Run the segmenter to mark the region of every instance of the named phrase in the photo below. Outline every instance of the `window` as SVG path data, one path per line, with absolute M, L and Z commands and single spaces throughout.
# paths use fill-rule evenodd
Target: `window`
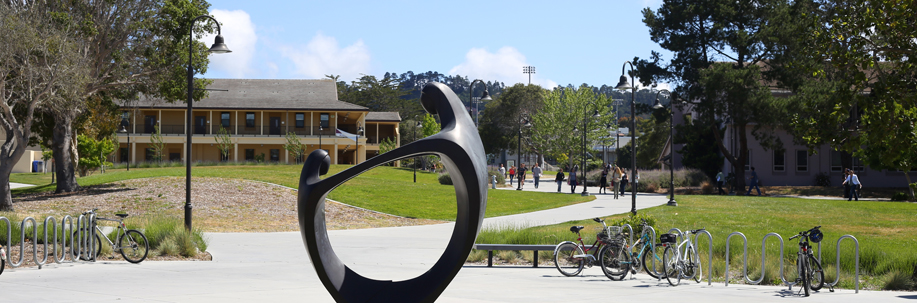
M 831 151 L 831 156 L 830 171 L 833 172 L 842 172 L 842 161 L 841 152 L 837 151 Z
M 221 115 L 221 126 L 228 129 L 230 126 L 230 113 L 228 112 L 222 112 Z
M 245 149 L 245 160 L 248 161 L 254 161 L 255 150 L 253 149 Z
M 861 160 L 855 157 L 853 157 L 853 170 L 858 173 L 863 173 L 865 168 Z
M 806 150 L 797 150 L 796 153 L 796 171 L 799 172 L 807 172 L 808 170 L 808 155 Z
M 320 114 L 320 124 L 321 128 L 326 129 L 330 128 L 329 127 L 329 119 L 330 117 L 328 113 L 324 113 Z
M 774 165 L 773 167 L 773 171 L 778 172 L 784 172 L 785 170 L 785 151 L 783 150 L 777 151 L 779 150 L 774 150 L 773 153 L 773 161 Z
M 304 128 L 304 113 L 296 113 L 295 116 L 295 127 L 298 128 Z
M 747 150 L 746 160 L 744 168 L 745 171 L 749 171 L 751 166 L 752 153 L 751 149 Z
M 255 113 L 251 112 L 247 112 L 249 113 L 246 113 L 246 127 L 255 127 Z
M 279 149 L 270 149 L 270 161 L 273 162 L 279 162 Z

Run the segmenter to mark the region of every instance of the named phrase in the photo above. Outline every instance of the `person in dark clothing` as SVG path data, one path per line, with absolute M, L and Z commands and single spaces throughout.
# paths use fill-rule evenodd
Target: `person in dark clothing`
M 607 193 L 607 178 L 610 168 L 607 164 L 603 163 L 602 166 L 602 172 L 601 172 L 599 192 L 600 194 L 604 191 L 606 195 Z
M 565 176 L 563 172 L 562 168 L 559 168 L 555 178 L 555 182 L 557 183 L 558 188 L 557 192 L 560 193 L 561 191 L 561 187 L 563 183 Z
M 622 176 L 620 188 L 620 195 L 624 195 L 626 187 L 628 183 L 628 177 L 626 173 L 623 173 Z
M 570 172 L 569 183 L 571 187 L 571 193 L 575 193 L 576 188 L 577 184 L 577 179 L 578 165 L 574 165 L 571 171 Z

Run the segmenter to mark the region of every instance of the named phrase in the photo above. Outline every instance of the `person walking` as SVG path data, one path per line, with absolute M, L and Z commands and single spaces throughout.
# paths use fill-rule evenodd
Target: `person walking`
M 615 164 L 614 167 L 614 172 L 612 176 L 612 182 L 611 187 L 614 194 L 614 199 L 618 199 L 619 197 L 618 191 L 619 192 L 618 188 L 620 185 L 621 180 L 623 173 L 622 169 Z
M 526 171 L 527 171 L 525 163 L 521 163 L 520 167 L 517 171 L 517 182 L 519 182 L 519 184 L 518 188 L 520 189 L 524 186 L 524 182 L 526 178 Z
M 622 172 L 622 178 L 620 182 L 620 194 L 622 197 L 625 193 L 626 187 L 628 183 L 628 177 L 626 173 L 627 172 Z
M 757 190 L 758 196 L 761 196 L 761 192 L 759 186 L 758 188 L 758 183 L 759 181 L 758 176 L 755 170 L 755 167 L 751 167 L 751 176 L 749 188 L 746 194 L 747 196 L 750 195 L 751 191 L 753 188 Z
M 516 171 L 515 166 L 511 166 L 509 170 L 510 187 L 511 186 L 513 185 L 513 180 L 515 177 Z
M 848 201 L 851 201 L 851 199 L 858 201 L 859 194 L 858 194 L 857 190 L 863 187 L 857 176 L 852 170 L 848 170 L 847 177 L 844 182 L 844 183 L 849 189 L 848 197 Z
M 555 178 L 555 182 L 556 182 L 558 187 L 557 190 L 558 193 L 561 193 L 561 189 L 565 176 L 562 168 L 558 168 L 558 171 Z
M 569 184 L 571 187 L 571 193 L 575 193 L 576 188 L 577 184 L 577 179 L 578 165 L 574 165 L 570 172 L 568 180 L 569 180 Z
M 603 162 L 602 165 L 602 172 L 601 172 L 599 192 L 601 194 L 604 190 L 606 195 L 607 193 L 607 178 L 610 168 L 607 164 Z
M 504 180 L 505 179 L 507 178 L 506 174 L 506 170 L 504 166 L 504 164 L 500 164 L 499 171 L 500 174 L 504 176 Z
M 532 170 L 534 181 L 534 187 L 537 189 L 539 186 L 539 182 L 540 178 L 542 175 L 543 171 L 541 167 L 540 167 L 538 163 L 535 163 L 534 168 L 533 166 Z
M 725 179 L 724 175 L 722 171 L 721 171 L 716 175 L 716 179 L 718 190 L 718 194 L 721 195 L 725 195 L 726 193 L 723 189 L 723 184 L 724 186 Z
M 844 181 L 842 181 L 843 189 L 843 198 L 847 198 L 849 199 L 850 197 L 849 192 L 850 194 L 851 183 L 848 182 L 851 170 L 847 168 L 844 168 L 843 173 L 844 178 L 843 176 Z

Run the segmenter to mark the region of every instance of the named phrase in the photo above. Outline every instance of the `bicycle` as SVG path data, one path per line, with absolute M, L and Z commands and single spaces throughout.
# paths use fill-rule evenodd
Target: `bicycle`
M 660 237 L 660 242 L 666 247 L 663 256 L 663 271 L 668 282 L 673 286 L 677 286 L 680 282 L 682 278 L 689 279 L 693 279 L 700 284 L 702 268 L 696 249 L 690 238 L 690 234 L 695 234 L 706 229 L 701 229 L 691 230 L 680 233 L 684 239 L 680 244 L 675 245 L 677 234 L 665 234 Z
M 4 270 L 5 266 L 6 258 L 6 252 L 3 246 L 4 245 L 0 245 L 0 274 L 2 274 Z
M 603 219 L 595 218 L 593 220 L 603 224 L 603 232 L 597 233 L 596 240 L 590 248 L 585 248 L 580 231 L 585 227 L 581 226 L 572 226 L 569 230 L 577 235 L 577 240 L 580 244 L 570 241 L 564 241 L 557 245 L 554 252 L 554 257 L 555 265 L 559 272 L 566 276 L 575 276 L 579 274 L 585 266 L 592 267 L 598 259 L 603 261 L 598 263 L 603 267 L 603 272 L 612 280 L 619 277 L 620 273 L 611 271 L 620 266 L 629 266 L 629 262 L 623 262 L 618 261 L 618 256 L 613 253 L 621 249 L 606 251 L 609 243 L 616 242 L 617 247 L 623 247 L 620 242 L 611 239 L 611 232 L 608 226 L 605 224 Z M 621 240 L 620 233 L 616 236 Z M 621 254 L 620 255 L 626 256 L 629 254 Z M 592 254 L 588 253 L 592 250 Z M 622 275 L 619 279 L 623 279 Z
M 817 226 L 807 231 L 804 231 L 788 239 L 791 240 L 799 237 L 799 250 L 797 260 L 797 267 L 799 276 L 796 280 L 797 283 L 801 283 L 806 297 L 810 295 L 810 289 L 813 291 L 819 291 L 824 285 L 824 273 L 820 264 L 813 254 L 809 241 L 816 243 L 820 242 L 823 238 L 823 234 L 818 229 L 822 226 Z
M 127 229 L 123 221 L 129 214 L 115 214 L 121 219 L 112 219 L 93 216 L 98 209 L 94 209 L 83 213 L 87 217 L 93 218 L 93 224 L 95 227 L 93 234 L 96 241 L 89 241 L 94 243 L 95 248 L 94 252 L 91 256 L 89 247 L 83 247 L 78 254 L 82 260 L 93 260 L 97 257 L 101 247 L 101 240 L 103 237 L 99 236 L 102 232 L 101 228 L 94 223 L 99 220 L 117 222 L 117 234 L 114 242 L 107 237 L 103 238 L 111 245 L 114 251 L 119 251 L 126 261 L 133 263 L 140 263 L 147 257 L 149 250 L 147 239 L 143 233 L 137 230 Z M 83 239 L 79 236 L 88 237 L 89 231 L 85 228 L 81 228 L 73 232 L 73 239 Z
M 664 272 L 661 269 L 662 260 L 660 254 L 656 253 L 656 247 L 665 247 L 658 244 L 652 245 L 651 235 L 647 232 L 649 225 L 645 219 L 641 219 L 642 230 L 643 230 L 641 237 L 633 244 L 633 251 L 631 254 L 631 259 L 634 260 L 632 267 L 634 272 L 645 270 L 647 274 L 654 278 L 661 278 Z M 656 259 L 659 266 L 653 267 L 652 257 Z M 650 255 L 649 251 L 653 251 L 651 259 L 646 258 Z M 640 263 L 636 261 L 640 259 Z

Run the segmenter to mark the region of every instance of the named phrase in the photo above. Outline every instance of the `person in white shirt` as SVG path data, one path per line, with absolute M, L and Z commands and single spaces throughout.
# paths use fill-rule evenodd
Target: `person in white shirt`
M 862 185 L 857 176 L 852 170 L 850 170 L 847 177 L 843 183 L 851 186 L 848 194 L 848 201 L 851 201 L 851 198 L 858 202 L 858 189 L 862 188 Z

